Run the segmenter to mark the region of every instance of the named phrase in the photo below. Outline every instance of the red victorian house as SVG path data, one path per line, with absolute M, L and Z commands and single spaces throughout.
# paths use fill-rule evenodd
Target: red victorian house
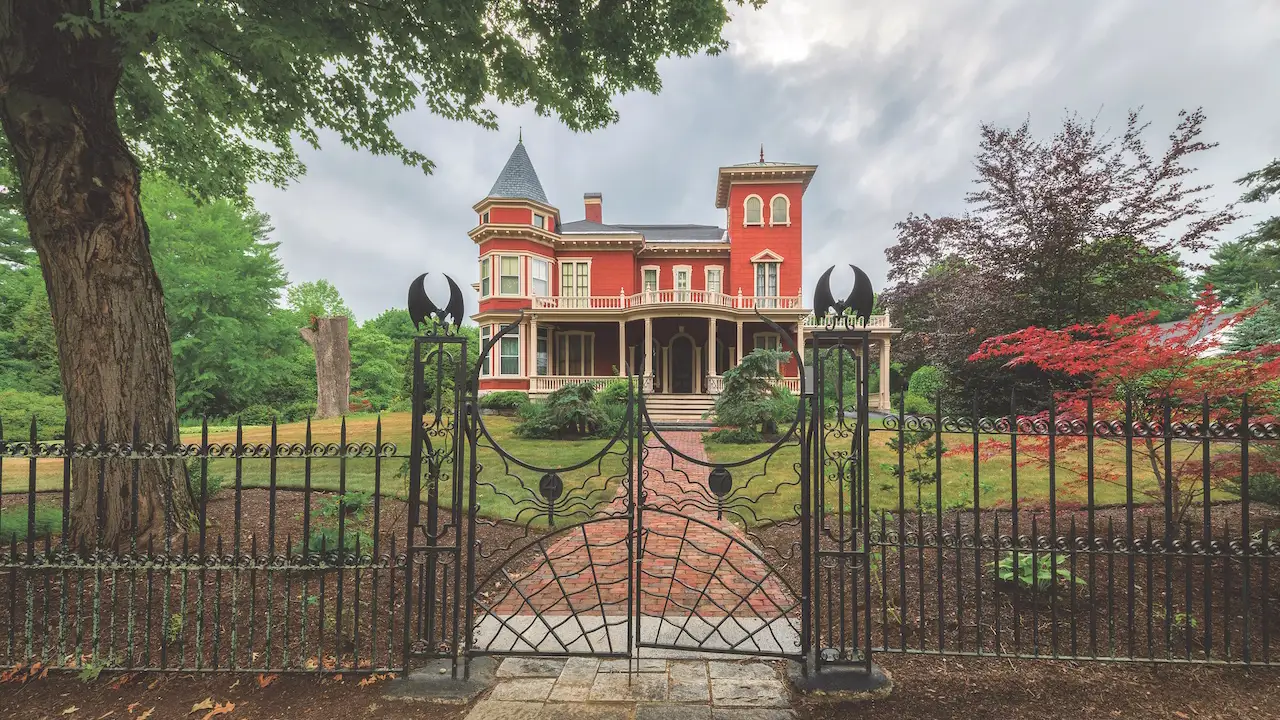
M 479 310 L 474 316 L 484 341 L 524 310 L 520 333 L 505 336 L 493 350 L 480 380 L 480 393 L 513 388 L 539 397 L 568 383 L 591 382 L 602 384 L 631 372 L 639 377 L 655 409 L 666 399 L 673 410 L 697 411 L 709 405 L 722 386 L 722 373 L 755 348 L 784 346 L 776 331 L 757 319 L 756 308 L 786 330 L 801 349 L 812 318 L 801 289 L 803 241 L 803 195 L 818 168 L 811 164 L 760 161 L 718 168 L 715 207 L 725 210 L 725 226 L 636 224 L 606 222 L 601 193 L 584 194 L 584 219 L 561 223 L 560 209 L 549 202 L 522 141 L 517 145 L 488 195 L 474 206 L 479 224 L 468 234 L 478 246 L 480 259 Z M 871 406 L 888 407 L 888 359 L 892 329 L 886 316 L 876 316 L 870 322 L 880 343 L 881 386 Z M 782 366 L 783 382 L 795 392 L 800 384 L 794 361 Z

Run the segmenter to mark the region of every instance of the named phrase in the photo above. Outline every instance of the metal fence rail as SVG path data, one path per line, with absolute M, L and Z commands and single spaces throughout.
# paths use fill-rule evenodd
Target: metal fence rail
M 1156 402 L 1158 421 L 1135 420 L 1132 402 L 1124 404 L 1124 419 L 1096 419 L 1091 401 L 1082 417 L 1056 418 L 1052 411 L 1036 416 L 954 417 L 896 414 L 871 427 L 871 443 L 896 453 L 897 463 L 870 477 L 893 501 L 876 503 L 871 528 L 872 640 L 875 651 L 1171 663 L 1276 665 L 1271 636 L 1280 626 L 1280 582 L 1271 566 L 1280 549 L 1275 526 L 1280 508 L 1254 499 L 1250 480 L 1259 477 L 1258 454 L 1274 449 L 1280 430 L 1273 422 L 1252 420 L 1246 399 L 1239 402 L 1238 420 L 1212 422 L 1207 399 L 1194 420 L 1175 421 L 1171 407 Z
M 338 442 L 314 442 L 309 422 L 302 442 L 283 442 L 273 422 L 269 442 L 244 442 L 244 428 L 236 427 L 234 442 L 212 443 L 206 425 L 197 444 L 140 443 L 136 430 L 128 442 L 40 441 L 33 424 L 28 439 L 0 438 L 0 513 L 6 529 L 0 556 L 0 663 L 79 669 L 288 672 L 384 671 L 405 667 L 401 636 L 407 567 L 402 502 L 389 497 L 399 489 L 385 482 L 387 462 L 400 466 L 395 445 L 383 442 L 380 420 L 372 442 L 348 442 L 345 420 Z M 167 460 L 186 464 L 197 511 L 188 530 L 139 543 L 136 535 L 125 548 L 71 546 L 72 478 L 95 473 L 101 478 L 108 463 L 139 464 Z M 348 475 L 354 463 L 373 481 L 368 493 L 349 492 Z

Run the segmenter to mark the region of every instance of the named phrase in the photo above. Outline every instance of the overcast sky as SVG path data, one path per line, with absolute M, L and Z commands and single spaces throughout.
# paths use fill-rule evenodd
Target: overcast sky
M 293 282 L 326 278 L 336 285 L 360 320 L 404 303 L 408 281 L 420 271 L 448 272 L 465 288 L 477 279 L 476 249 L 465 233 L 476 223 L 471 206 L 485 195 L 515 145 L 518 127 L 548 196 L 567 222 L 582 218 L 582 193 L 603 192 L 605 222 L 723 224 L 723 212 L 713 207 L 717 167 L 755 160 L 763 142 L 767 159 L 819 165 L 805 200 L 805 288 L 833 262 L 853 262 L 867 270 L 878 288 L 888 270 L 883 251 L 894 239 L 893 224 L 910 213 L 959 213 L 972 178 L 980 122 L 1016 124 L 1029 116 L 1037 136 L 1051 135 L 1069 110 L 1097 118 L 1101 127 L 1121 129 L 1128 109 L 1142 106 L 1157 144 L 1175 126 L 1177 110 L 1204 106 L 1208 117 L 1206 138 L 1221 146 L 1201 155 L 1197 181 L 1212 183 L 1220 203 L 1239 197 L 1235 179 L 1280 155 L 1280 0 L 1077 0 L 1073 2 L 883 0 L 772 0 L 761 12 L 737 8 L 726 32 L 733 49 L 723 55 L 662 62 L 663 91 L 658 95 L 635 93 L 616 100 L 621 122 L 592 134 L 576 134 L 525 107 L 496 106 L 502 128 L 495 132 L 434 117 L 424 109 L 405 115 L 395 125 L 402 138 L 438 164 L 431 177 L 386 158 L 347 149 L 331 136 L 322 151 L 302 153 L 309 173 L 286 189 L 254 188 L 259 207 L 271 215 L 285 268 Z M 1280 213 L 1274 204 L 1241 208 L 1252 215 L 1231 228 L 1226 238 L 1244 232 L 1258 215 Z

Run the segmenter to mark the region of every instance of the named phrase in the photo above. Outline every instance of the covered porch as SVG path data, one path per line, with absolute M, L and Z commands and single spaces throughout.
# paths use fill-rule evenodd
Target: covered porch
M 541 397 L 569 384 L 589 383 L 602 388 L 606 383 L 630 375 L 638 377 L 646 394 L 679 395 L 716 395 L 723 389 L 723 373 L 756 348 L 786 349 L 790 340 L 804 353 L 809 317 L 781 325 L 787 337 L 781 337 L 775 328 L 754 318 L 648 316 L 609 322 L 544 319 L 530 315 L 523 336 L 530 339 L 528 380 L 530 396 Z M 883 321 L 883 333 L 873 332 L 873 361 L 879 369 L 879 388 L 872 388 L 871 408 L 889 408 L 890 327 Z M 796 394 L 800 389 L 799 369 L 793 358 L 780 365 L 780 384 Z

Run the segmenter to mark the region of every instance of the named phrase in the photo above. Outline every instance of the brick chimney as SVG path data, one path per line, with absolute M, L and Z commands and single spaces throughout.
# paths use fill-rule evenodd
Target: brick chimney
M 592 222 L 603 224 L 602 215 L 602 194 L 598 192 L 592 193 L 585 193 L 584 197 L 585 219 Z

